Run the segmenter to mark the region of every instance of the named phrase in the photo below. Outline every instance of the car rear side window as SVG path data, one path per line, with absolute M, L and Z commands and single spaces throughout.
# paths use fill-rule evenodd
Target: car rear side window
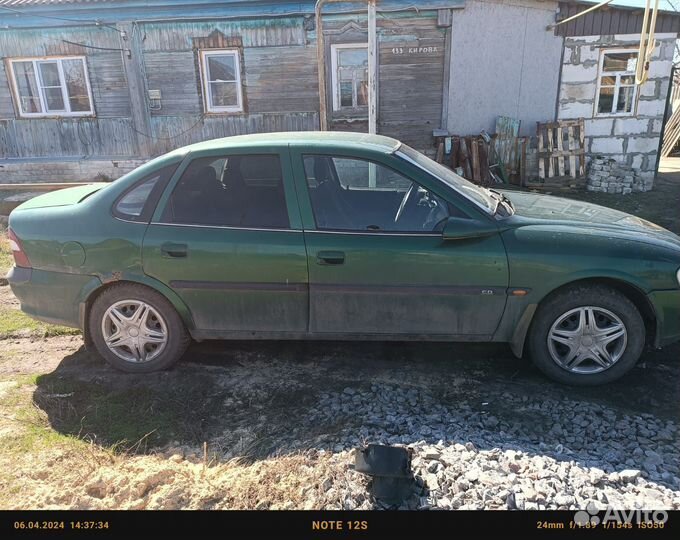
M 154 210 L 159 198 L 167 183 L 177 167 L 178 162 L 160 169 L 142 179 L 125 191 L 117 201 L 114 206 L 113 212 L 116 217 L 131 221 L 148 222 Z
M 168 223 L 247 228 L 289 228 L 289 220 L 284 192 L 283 177 L 279 157 L 275 155 L 232 155 L 228 156 L 198 158 L 192 161 L 182 175 L 167 204 L 161 221 Z

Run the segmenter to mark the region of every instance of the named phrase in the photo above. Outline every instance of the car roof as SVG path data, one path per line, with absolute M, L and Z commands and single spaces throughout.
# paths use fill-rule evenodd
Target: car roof
M 319 147 L 343 150 L 371 149 L 383 153 L 392 153 L 398 149 L 401 144 L 398 140 L 384 136 L 353 132 L 331 131 L 298 131 L 294 132 L 279 132 L 243 135 L 234 136 L 209 140 L 187 146 L 185 150 L 189 152 L 194 152 L 242 147 L 246 148 L 265 148 L 273 146 L 299 146 L 308 148 Z

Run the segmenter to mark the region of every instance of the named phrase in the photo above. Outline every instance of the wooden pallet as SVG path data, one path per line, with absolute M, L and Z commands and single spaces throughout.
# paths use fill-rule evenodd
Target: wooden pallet
M 680 103 L 680 71 L 674 67 L 673 72 L 670 102 L 672 113 L 666 121 L 662 136 L 662 140 L 661 157 L 668 157 L 677 146 L 680 139 L 680 106 L 677 105 Z
M 585 177 L 585 138 L 584 119 L 580 118 L 576 120 L 567 120 L 545 123 L 537 123 L 538 159 L 538 179 L 547 180 L 551 183 L 558 183 L 563 184 L 565 179 L 580 179 Z

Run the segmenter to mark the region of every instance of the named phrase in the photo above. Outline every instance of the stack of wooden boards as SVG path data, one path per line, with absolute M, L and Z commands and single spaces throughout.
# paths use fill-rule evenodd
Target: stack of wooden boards
M 489 169 L 489 146 L 481 136 L 471 136 L 465 137 L 455 136 L 441 138 L 437 143 L 436 161 L 446 165 L 468 180 L 483 186 L 488 186 L 496 183 Z
M 523 186 L 526 180 L 526 159 L 529 137 L 519 137 L 520 121 L 509 117 L 499 116 L 496 122 L 496 133 L 492 136 L 483 131 L 480 135 L 470 136 L 449 135 L 447 132 L 435 131 L 436 160 L 448 166 L 469 180 L 483 186 L 488 186 L 505 183 Z
M 446 165 L 470 181 L 483 186 L 490 186 L 506 183 L 537 190 L 555 191 L 583 188 L 586 182 L 585 169 L 585 131 L 583 118 L 537 124 L 536 150 L 531 152 L 539 159 L 530 171 L 526 161 L 530 145 L 530 137 L 519 137 L 520 120 L 499 116 L 496 122 L 496 133 L 490 136 L 484 132 L 474 136 L 450 135 L 447 131 L 435 130 L 436 161 Z

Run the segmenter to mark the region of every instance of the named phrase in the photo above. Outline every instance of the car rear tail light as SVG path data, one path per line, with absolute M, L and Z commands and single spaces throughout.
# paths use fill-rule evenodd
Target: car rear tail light
M 30 262 L 26 254 L 23 249 L 20 239 L 16 235 L 12 229 L 8 229 L 8 236 L 10 245 L 13 255 L 16 266 L 21 267 L 30 268 L 31 266 Z

